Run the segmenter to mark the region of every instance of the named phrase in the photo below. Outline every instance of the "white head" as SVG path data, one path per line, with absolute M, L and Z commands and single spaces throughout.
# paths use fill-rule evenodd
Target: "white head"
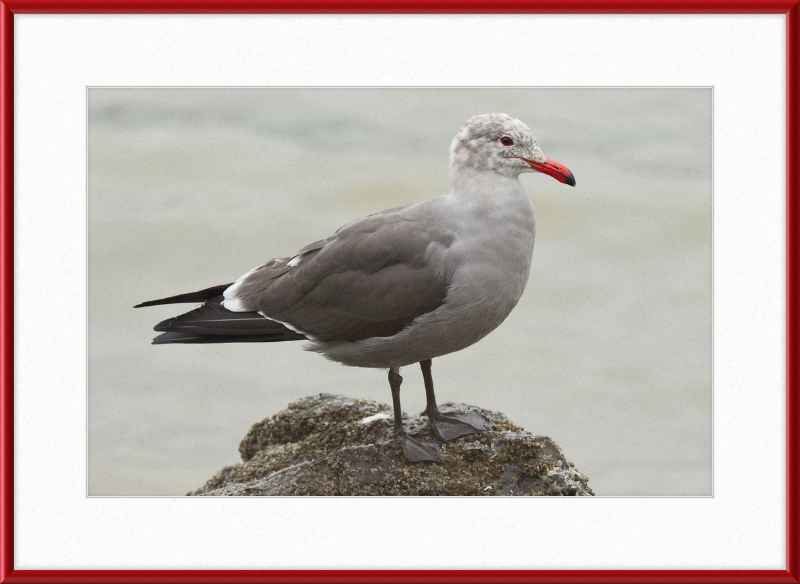
M 465 172 L 470 173 L 494 172 L 510 178 L 515 178 L 525 172 L 543 172 L 570 186 L 575 186 L 574 175 L 565 167 L 547 158 L 540 149 L 529 127 L 518 119 L 503 113 L 475 115 L 468 120 L 453 140 L 450 151 L 451 174 L 455 183 L 456 176 Z

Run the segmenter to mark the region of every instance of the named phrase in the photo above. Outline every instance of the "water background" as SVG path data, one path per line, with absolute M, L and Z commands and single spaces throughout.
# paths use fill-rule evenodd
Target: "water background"
M 344 367 L 302 350 L 299 343 L 150 346 L 153 325 L 192 306 L 172 305 L 132 310 L 135 303 L 229 282 L 272 257 L 286 256 L 357 217 L 450 192 L 447 148 L 465 120 L 477 113 L 506 112 L 530 125 L 545 155 L 572 169 L 578 185 L 573 189 L 541 174 L 522 175 L 537 211 L 537 236 L 530 281 L 520 303 L 501 327 L 473 347 L 433 361 L 438 401 L 462 401 L 502 412 L 531 432 L 554 438 L 599 495 L 710 495 L 712 491 L 711 277 L 712 99 L 711 89 L 517 89 L 89 89 L 89 495 L 181 495 L 201 485 L 222 467 L 239 461 L 238 444 L 252 424 L 278 412 L 295 399 L 324 391 L 391 403 L 385 371 Z M 425 395 L 418 367 L 405 367 L 402 404 L 407 413 L 424 410 Z

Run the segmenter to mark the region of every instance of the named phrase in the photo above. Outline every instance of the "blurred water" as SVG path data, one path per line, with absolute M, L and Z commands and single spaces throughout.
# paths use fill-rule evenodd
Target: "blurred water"
M 502 411 L 529 430 L 556 439 L 599 495 L 710 495 L 712 478 L 711 341 L 711 89 L 510 89 L 90 89 L 89 98 L 89 493 L 93 495 L 179 495 L 199 486 L 217 470 L 238 460 L 237 445 L 252 423 L 275 414 L 296 398 L 324 391 L 391 402 L 384 371 L 347 368 L 300 350 L 300 343 L 150 346 L 153 324 L 191 306 L 167 306 L 132 310 L 138 302 L 228 282 L 271 257 L 284 256 L 326 235 L 353 218 L 449 192 L 448 147 L 454 133 L 473 114 L 499 111 L 515 115 L 532 127 L 545 154 L 571 168 L 578 182 L 574 190 L 538 173 L 522 177 L 534 201 L 539 225 L 530 282 L 518 307 L 498 330 L 473 347 L 434 361 L 437 397 Z M 403 408 L 421 412 L 425 402 L 421 374 L 413 367 L 404 368 Z

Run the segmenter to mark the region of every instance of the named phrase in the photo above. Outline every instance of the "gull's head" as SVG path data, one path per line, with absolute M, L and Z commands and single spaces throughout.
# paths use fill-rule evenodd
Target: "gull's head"
M 513 179 L 525 172 L 541 172 L 571 186 L 575 186 L 574 176 L 566 167 L 546 157 L 539 147 L 530 128 L 518 119 L 503 113 L 475 115 L 468 120 L 452 141 L 450 152 L 451 175 L 467 172 L 477 173 L 494 172 Z

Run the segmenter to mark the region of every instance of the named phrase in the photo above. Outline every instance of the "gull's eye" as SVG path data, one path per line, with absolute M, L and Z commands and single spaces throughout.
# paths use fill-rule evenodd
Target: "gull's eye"
M 500 139 L 500 142 L 505 146 L 510 146 L 514 144 L 513 140 L 509 137 L 505 136 Z

